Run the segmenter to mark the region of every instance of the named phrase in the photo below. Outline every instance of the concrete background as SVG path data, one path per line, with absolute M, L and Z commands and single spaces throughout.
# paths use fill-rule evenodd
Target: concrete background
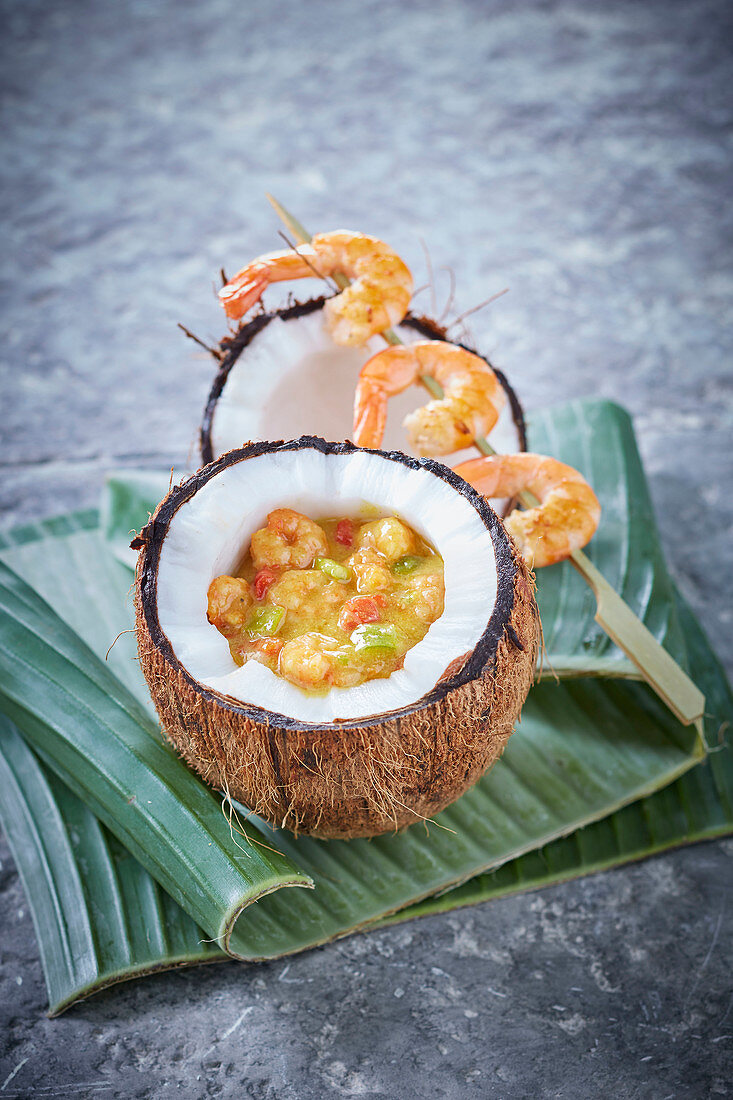
M 731 570 L 733 377 L 731 371 L 731 8 L 720 0 L 572 2 L 287 3 L 18 1 L 3 3 L 4 155 L 0 164 L 9 234 L 2 255 L 3 340 L 0 508 L 7 524 L 96 503 L 105 470 L 125 464 L 157 468 L 186 463 L 212 367 L 174 328 L 178 320 L 213 340 L 225 330 L 211 288 L 221 265 L 230 270 L 280 242 L 264 193 L 270 189 L 314 228 L 361 228 L 391 242 L 425 282 L 422 237 L 437 269 L 450 266 L 458 277 L 454 316 L 508 285 L 511 293 L 470 319 L 470 336 L 508 373 L 528 409 L 583 394 L 620 399 L 634 416 L 672 571 L 732 670 Z M 52 1022 L 44 1018 L 45 993 L 28 909 L 6 844 L 0 841 L 0 1096 L 243 1097 L 632 1097 L 674 1100 L 730 1094 L 733 1017 L 730 981 L 730 842 L 705 844 L 569 885 L 352 939 L 286 961 L 251 967 L 229 964 L 159 976 L 111 991 Z M 438 270 L 439 311 L 448 295 L 447 275 Z

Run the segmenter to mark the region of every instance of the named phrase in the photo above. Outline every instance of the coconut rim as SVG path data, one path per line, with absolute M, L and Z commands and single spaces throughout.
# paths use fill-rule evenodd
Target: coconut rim
M 322 296 L 271 311 L 263 310 L 246 323 L 241 325 L 234 334 L 223 338 L 220 344 L 220 355 L 215 356 L 219 367 L 208 396 L 199 431 L 199 441 L 202 461 L 207 464 L 215 460 L 212 444 L 212 430 L 215 411 L 231 371 L 248 345 L 275 319 L 286 321 L 309 315 L 323 308 L 330 296 Z M 446 329 L 437 322 L 423 315 L 416 315 L 408 312 L 400 322 L 400 326 L 411 328 L 427 339 L 453 343 L 484 360 L 495 374 L 507 397 L 518 436 L 521 450 L 527 450 L 527 436 L 524 412 L 516 393 L 504 373 L 492 364 L 488 358 L 465 343 L 449 340 Z
M 495 660 L 501 640 L 508 631 L 515 646 L 523 648 L 512 629 L 510 621 L 515 604 L 515 582 L 519 569 L 510 540 L 498 516 L 477 491 L 447 466 L 428 458 L 418 459 L 398 451 L 382 451 L 356 447 L 352 442 L 328 442 L 318 437 L 303 436 L 291 441 L 258 441 L 229 452 L 198 471 L 180 485 L 173 488 L 161 503 L 150 521 L 131 545 L 141 551 L 138 566 L 140 609 L 150 640 L 169 665 L 181 675 L 197 694 L 223 708 L 262 725 L 272 725 L 279 729 L 319 732 L 359 729 L 408 716 L 434 705 L 456 689 L 482 677 L 487 667 Z M 492 541 L 496 565 L 497 584 L 496 599 L 487 625 L 473 648 L 453 661 L 449 668 L 461 661 L 456 673 L 445 673 L 427 693 L 404 707 L 349 719 L 312 723 L 234 699 L 206 686 L 194 678 L 177 656 L 158 616 L 157 581 L 161 554 L 167 531 L 175 513 L 213 477 L 235 463 L 264 454 L 298 450 L 310 447 L 324 454 L 372 453 L 412 469 L 424 469 L 443 480 L 468 500 L 478 514 Z

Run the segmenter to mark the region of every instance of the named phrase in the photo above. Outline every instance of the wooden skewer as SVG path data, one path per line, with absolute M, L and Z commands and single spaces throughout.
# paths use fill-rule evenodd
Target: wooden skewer
M 643 678 L 661 698 L 683 725 L 694 724 L 703 740 L 703 719 L 705 698 L 690 678 L 659 643 L 582 550 L 575 550 L 568 560 L 590 586 L 596 599 L 595 619 L 616 645 L 629 657 Z M 299 243 L 309 243 L 312 235 L 274 197 L 268 194 L 268 199 L 281 219 L 288 227 Z M 443 398 L 443 390 L 433 377 L 421 376 L 420 382 L 437 399 Z M 497 453 L 484 437 L 477 436 L 473 442 L 483 455 L 492 455 Z M 404 343 L 392 329 L 386 329 L 380 334 L 387 344 L 396 345 Z M 532 493 L 522 492 L 518 497 L 526 508 L 536 507 L 539 503 Z M 349 278 L 337 273 L 334 278 L 341 290 L 350 284 Z

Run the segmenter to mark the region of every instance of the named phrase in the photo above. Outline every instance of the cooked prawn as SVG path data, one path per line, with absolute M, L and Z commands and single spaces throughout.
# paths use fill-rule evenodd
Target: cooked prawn
M 281 649 L 279 659 L 279 673 L 302 688 L 316 688 L 320 686 L 348 687 L 360 682 L 359 670 L 342 660 L 352 647 L 340 645 L 335 638 L 312 630 L 286 643 Z
M 356 578 L 357 592 L 364 594 L 371 594 L 390 589 L 394 583 L 394 579 L 383 558 L 373 548 L 363 547 L 354 552 L 347 560 L 347 564 L 351 567 Z
M 329 687 L 348 688 L 364 681 L 357 665 L 353 663 L 353 646 L 342 645 L 333 637 L 312 630 L 286 643 L 280 651 L 278 669 L 280 674 L 298 686 L 306 689 Z M 372 660 L 373 670 L 378 673 L 379 660 Z
M 423 622 L 431 624 L 442 614 L 444 608 L 445 588 L 443 578 L 437 574 L 423 574 L 409 580 L 403 592 L 396 597 L 397 604 L 407 608 L 419 619 Z
M 598 525 L 601 508 L 595 493 L 579 472 L 551 457 L 529 453 L 518 453 L 480 458 L 461 463 L 454 470 L 486 497 L 513 497 L 526 489 L 537 497 L 540 506 L 523 511 L 514 510 L 505 521 L 505 526 L 528 564 L 535 568 L 549 565 L 569 557 L 573 551 L 582 547 L 591 539 Z
M 369 549 L 377 551 L 390 563 L 395 562 L 401 557 L 413 551 L 415 547 L 415 539 L 409 528 L 395 517 L 387 517 L 363 524 L 356 535 L 355 542 L 357 549 Z
M 371 594 L 386 590 L 393 586 L 394 578 L 388 566 L 415 548 L 415 541 L 412 532 L 400 521 L 393 516 L 362 524 L 354 537 L 355 550 L 347 560 L 347 564 L 354 570 L 358 593 Z
M 207 619 L 213 625 L 226 637 L 234 636 L 243 630 L 253 603 L 253 599 L 249 585 L 245 579 L 222 575 L 212 580 L 207 593 Z
M 268 514 L 267 526 L 254 532 L 251 539 L 251 553 L 253 564 L 257 570 L 265 566 L 304 569 L 311 566 L 316 556 L 328 554 L 328 542 L 324 531 L 319 525 L 300 513 L 288 508 L 279 508 Z
M 272 603 L 290 611 L 299 612 L 310 606 L 334 606 L 341 603 L 344 599 L 342 586 L 337 582 L 332 581 L 319 569 L 296 569 L 285 572 L 269 591 L 269 598 Z
M 415 450 L 422 455 L 448 454 L 469 445 L 477 435 L 487 435 L 495 425 L 506 399 L 498 379 L 486 361 L 458 346 L 442 341 L 425 341 L 410 345 L 392 346 L 376 354 L 362 367 L 357 384 L 354 408 L 354 441 L 360 446 L 377 447 L 381 445 L 386 423 L 388 399 L 402 392 L 424 375 L 434 378 L 444 389 L 444 398 L 430 402 L 407 416 L 403 422 Z
M 382 241 L 368 235 L 342 230 L 315 235 L 310 242 L 292 249 L 269 253 L 254 260 L 237 273 L 218 293 L 228 317 L 240 318 L 260 299 L 267 286 L 274 282 L 340 273 L 353 280 L 349 286 L 326 302 L 325 309 L 327 325 L 336 344 L 361 346 L 372 336 L 401 321 L 407 311 L 413 287 L 411 272 L 396 253 Z
M 328 681 L 333 667 L 333 661 L 326 650 L 338 647 L 338 642 L 332 638 L 317 632 L 308 632 L 286 643 L 280 652 L 279 661 L 279 671 L 283 676 L 302 687 L 312 687 Z

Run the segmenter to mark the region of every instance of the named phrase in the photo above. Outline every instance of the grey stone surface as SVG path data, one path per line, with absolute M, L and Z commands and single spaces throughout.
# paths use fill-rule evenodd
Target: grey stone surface
M 733 376 L 731 372 L 731 8 L 720 0 L 572 2 L 274 3 L 16 0 L 3 5 L 4 156 L 0 164 L 8 233 L 1 259 L 3 318 L 1 504 L 6 524 L 96 502 L 105 470 L 125 464 L 157 467 L 185 463 L 211 377 L 210 365 L 174 329 L 179 320 L 212 339 L 224 328 L 211 288 L 218 271 L 277 245 L 277 227 L 263 196 L 270 189 L 313 227 L 353 226 L 380 235 L 399 249 L 424 282 L 421 237 L 430 245 L 441 309 L 448 292 L 447 266 L 457 274 L 454 316 L 508 285 L 511 293 L 469 319 L 471 337 L 506 370 L 529 409 L 584 393 L 618 398 L 634 415 L 671 568 L 732 670 L 731 590 Z M 565 886 L 349 940 L 286 961 L 251 967 L 229 964 L 156 977 L 108 992 L 56 1021 L 44 1019 L 45 993 L 28 908 L 5 842 L 0 840 L 0 1095 L 163 1097 L 630 1097 L 683 1099 L 730 1094 L 733 1017 L 730 983 L 730 842 L 703 845 Z

